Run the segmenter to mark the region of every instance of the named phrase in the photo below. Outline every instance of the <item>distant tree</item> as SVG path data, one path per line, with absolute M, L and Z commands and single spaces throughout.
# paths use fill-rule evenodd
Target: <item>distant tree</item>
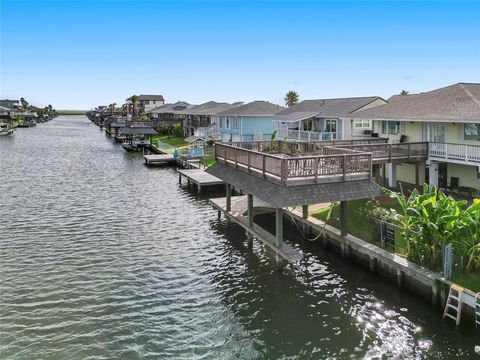
M 25 99 L 25 98 L 22 97 L 20 100 L 22 106 L 24 110 L 27 110 L 27 108 L 29 104 Z
M 139 98 L 140 97 L 136 95 L 132 95 L 131 97 L 126 100 L 128 100 L 130 101 L 132 105 L 133 111 L 135 118 L 137 115 L 137 110 L 138 112 L 137 106 Z
M 400 94 L 401 95 L 407 95 L 410 93 L 408 92 L 410 91 L 402 90 Z
M 284 99 L 286 106 L 290 107 L 295 105 L 298 103 L 299 99 L 299 94 L 295 91 L 291 90 L 287 92 Z
M 116 105 L 118 104 L 115 103 L 113 103 L 109 105 L 110 112 L 113 116 L 113 112 L 114 113 L 116 109 Z

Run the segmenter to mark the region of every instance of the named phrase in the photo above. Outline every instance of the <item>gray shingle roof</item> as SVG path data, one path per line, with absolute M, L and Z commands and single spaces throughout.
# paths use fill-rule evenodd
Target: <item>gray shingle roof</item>
M 480 84 L 476 83 L 458 83 L 453 85 L 423 93 L 413 95 L 395 96 L 389 99 L 389 103 L 373 108 L 357 112 L 351 115 L 352 118 L 360 118 L 385 120 L 430 121 L 443 121 L 448 122 L 453 121 L 476 122 L 480 122 Z
M 226 166 L 223 164 L 217 163 L 205 171 L 244 191 L 276 207 L 286 207 L 331 202 L 369 198 L 382 195 L 380 186 L 371 180 L 360 180 L 317 184 L 313 185 L 282 186 L 256 176 Z
M 183 101 L 179 101 L 173 104 L 170 104 L 154 108 L 146 113 L 159 113 L 157 114 L 164 113 L 180 113 L 184 110 L 192 107 L 195 106 L 190 104 L 187 102 Z
M 296 121 L 306 119 L 314 116 L 323 117 L 344 117 L 348 116 L 353 112 L 374 101 L 382 98 L 375 96 L 371 97 L 342 98 L 334 99 L 305 100 L 299 103 L 276 114 L 275 119 L 283 121 Z
M 123 127 L 125 128 L 121 128 L 120 133 L 126 135 L 150 135 L 157 134 L 157 133 L 153 128 L 147 127 Z
M 227 110 L 227 109 L 241 105 L 244 103 L 238 102 L 233 104 L 225 103 L 221 103 L 213 101 L 210 101 L 205 103 L 198 105 L 192 107 L 178 112 L 178 113 L 188 115 L 214 115 L 219 112 Z
M 229 115 L 252 116 L 272 116 L 280 111 L 284 109 L 284 107 L 265 101 L 254 101 L 249 103 L 237 106 L 232 107 L 226 110 L 220 112 L 215 115 Z
M 165 101 L 163 96 L 161 95 L 139 95 L 139 96 L 138 100 L 141 101 L 151 101 L 149 100 L 156 101 Z

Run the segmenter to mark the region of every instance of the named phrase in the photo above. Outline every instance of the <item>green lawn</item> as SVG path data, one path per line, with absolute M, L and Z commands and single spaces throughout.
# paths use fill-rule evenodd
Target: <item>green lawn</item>
M 378 237 L 380 236 L 378 223 L 361 215 L 360 210 L 365 205 L 368 200 L 356 200 L 347 202 L 347 231 L 351 234 L 379 246 Z M 471 273 L 469 274 L 454 274 L 452 281 L 475 292 L 480 292 L 480 273 Z M 395 229 L 395 249 L 388 249 L 401 256 L 405 256 L 406 252 L 406 240 L 400 234 L 400 229 Z M 340 227 L 340 206 L 336 205 L 333 210 L 330 219 L 327 223 L 338 228 Z M 328 217 L 329 207 L 327 207 L 310 214 L 311 216 L 324 221 Z M 397 203 L 387 203 L 382 206 L 389 208 L 395 208 L 398 212 L 400 209 Z
M 370 242 L 378 242 L 375 238 L 379 236 L 380 232 L 378 223 L 377 223 L 361 214 L 361 208 L 365 206 L 368 200 L 362 200 L 355 200 L 347 202 L 347 231 L 351 234 Z M 338 228 L 340 225 L 340 206 L 338 204 L 334 206 L 330 219 L 327 223 Z M 328 215 L 329 207 L 326 207 L 315 212 L 310 215 L 318 219 L 325 221 Z M 388 203 L 383 205 L 388 208 L 394 208 L 399 210 L 398 204 L 392 204 Z M 401 245 L 404 246 L 403 242 Z
M 57 114 L 60 115 L 84 115 L 86 114 L 86 110 L 57 110 Z
M 189 144 L 185 141 L 183 137 L 176 137 L 165 135 L 153 135 L 151 139 L 151 144 L 156 145 L 159 140 L 165 143 L 174 147 L 181 148 L 187 147 L 188 145 Z

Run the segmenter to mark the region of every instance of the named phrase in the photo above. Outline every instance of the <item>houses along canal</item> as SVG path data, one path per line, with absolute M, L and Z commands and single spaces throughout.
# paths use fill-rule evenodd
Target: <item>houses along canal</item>
M 0 298 L 1 325 L 0 354 L 1 359 L 200 358 L 307 358 L 324 359 L 361 358 L 448 359 L 473 357 L 474 335 L 455 329 L 450 321 L 442 321 L 440 311 L 361 268 L 325 251 L 315 243 L 298 243 L 298 248 L 305 256 L 300 264 L 276 271 L 274 257 L 255 241 L 252 250 L 246 244 L 244 231 L 234 226 L 227 229 L 208 204 L 208 197 L 223 195 L 223 191 L 207 192 L 199 199 L 179 186 L 174 169 L 150 169 L 143 165 L 141 154 L 126 153 L 83 116 L 63 116 L 31 129 L 18 129 L 13 136 L 0 138 L 0 203 L 1 207 Z M 300 238 L 296 229 L 286 226 L 286 239 Z

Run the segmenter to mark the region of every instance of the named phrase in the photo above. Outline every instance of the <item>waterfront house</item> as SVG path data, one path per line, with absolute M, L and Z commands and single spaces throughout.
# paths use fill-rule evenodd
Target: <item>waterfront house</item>
M 157 107 L 147 112 L 147 114 L 151 119 L 155 121 L 157 127 L 164 127 L 169 126 L 176 123 L 181 123 L 182 117 L 179 112 L 195 106 L 184 101 L 178 101 L 178 102 Z
M 220 134 L 220 138 L 222 142 L 234 142 L 260 140 L 270 140 L 277 127 L 275 122 L 273 121 L 275 114 L 284 109 L 283 107 L 266 101 L 254 101 L 249 103 L 232 107 L 216 114 L 217 129 Z
M 165 104 L 164 96 L 160 95 L 139 95 L 138 98 L 138 109 L 140 114 L 145 113 L 147 113 L 155 108 L 166 105 Z
M 443 188 L 450 188 L 471 193 L 473 189 L 480 190 L 480 83 L 459 83 L 453 85 L 419 94 L 409 95 L 397 95 L 389 99 L 387 104 L 354 113 L 350 118 L 354 121 L 373 121 L 372 131 L 394 143 L 419 142 L 425 141 L 429 143 L 428 161 L 420 168 L 420 179 Z M 414 166 L 410 164 L 390 165 L 388 170 L 389 184 L 394 184 L 396 180 L 408 183 L 415 183 L 415 173 Z
M 276 114 L 274 119 L 278 125 L 277 138 L 298 141 L 331 140 L 336 140 L 366 137 L 370 137 L 372 132 L 372 124 L 370 120 L 366 119 L 351 120 L 351 114 L 380 105 L 386 104 L 385 100 L 377 96 L 365 97 L 309 100 L 305 100 Z
M 188 137 L 193 135 L 207 139 L 208 138 L 216 140 L 219 140 L 219 132 L 217 131 L 216 116 L 217 113 L 224 111 L 230 108 L 244 104 L 241 102 L 231 104 L 223 102 L 221 103 L 213 101 L 211 101 L 177 112 L 184 116 L 183 121 L 183 126 L 184 136 Z

